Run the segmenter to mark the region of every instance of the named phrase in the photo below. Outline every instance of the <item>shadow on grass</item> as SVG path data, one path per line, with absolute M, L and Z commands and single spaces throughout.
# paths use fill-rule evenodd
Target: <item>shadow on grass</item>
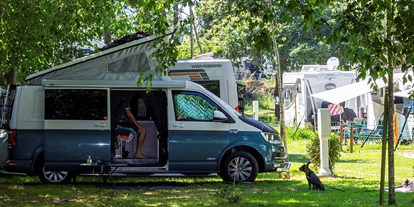
M 280 179 L 276 180 L 257 180 L 252 183 L 229 183 L 221 181 L 208 181 L 186 182 L 176 181 L 142 182 L 129 182 L 123 178 L 116 177 L 113 186 L 108 183 L 107 185 L 102 185 L 97 186 L 97 182 L 89 181 L 82 181 L 72 182 L 68 184 L 59 185 L 35 183 L 26 183 L 20 184 L 29 187 L 36 187 L 41 186 L 44 188 L 56 188 L 60 186 L 69 186 L 77 188 L 90 188 L 110 190 L 116 191 L 119 190 L 140 190 L 145 191 L 174 189 L 175 190 L 198 189 L 204 188 L 205 189 L 214 189 L 216 190 L 232 188 L 243 189 L 260 189 L 266 191 L 291 192 L 304 193 L 318 191 L 316 190 L 310 190 L 304 176 L 303 180 L 306 182 L 295 180 Z M 368 193 L 377 192 L 378 190 L 367 187 L 363 187 L 355 185 L 349 185 L 349 182 L 333 183 L 325 183 L 323 177 L 321 182 L 323 182 L 327 191 L 332 191 L 352 193 Z M 361 178 L 345 177 L 335 177 L 341 179 L 359 179 Z M 203 178 L 196 178 L 201 180 Z
M 288 155 L 289 157 L 289 161 L 292 162 L 306 163 L 310 160 L 309 159 L 306 155 L 302 154 L 290 154 Z
M 353 159 L 341 160 L 341 159 L 336 162 L 338 163 L 376 163 L 375 161 L 371 161 L 360 159 Z
M 105 192 L 130 191 L 151 191 L 157 193 L 162 193 L 162 190 L 173 190 L 176 192 L 191 192 L 195 191 L 209 193 L 222 191 L 226 189 L 237 189 L 237 192 L 259 192 L 270 193 L 274 192 L 287 193 L 292 193 L 296 195 L 308 196 L 318 191 L 316 190 L 310 190 L 304 174 L 302 179 L 298 180 L 284 179 L 273 179 L 269 178 L 259 179 L 252 183 L 236 183 L 236 184 L 224 182 L 219 178 L 203 177 L 181 178 L 175 178 L 171 180 L 164 178 L 157 178 L 153 177 L 149 178 L 143 177 L 128 178 L 122 177 L 114 177 L 114 186 L 110 185 L 97 185 L 98 178 L 86 176 L 79 176 L 76 182 L 61 185 L 43 184 L 34 176 L 30 182 L 21 182 L 23 179 L 19 176 L 14 176 L 9 179 L 16 181 L 12 183 L 8 182 L 4 183 L 1 182 L 4 178 L 0 179 L 0 188 L 6 188 L 6 186 L 15 185 L 25 186 L 25 191 L 29 192 L 41 188 L 52 192 L 58 189 L 68 192 L 79 192 L 77 191 L 89 192 L 93 189 L 105 190 Z M 343 176 L 332 178 L 320 178 L 325 185 L 326 191 L 320 193 L 339 192 L 366 195 L 372 193 L 377 193 L 378 189 L 373 189 L 374 183 L 365 183 L 366 186 L 358 185 L 360 178 L 349 177 Z M 21 189 L 16 187 L 11 188 L 7 187 L 9 191 L 13 191 L 13 193 L 20 193 Z

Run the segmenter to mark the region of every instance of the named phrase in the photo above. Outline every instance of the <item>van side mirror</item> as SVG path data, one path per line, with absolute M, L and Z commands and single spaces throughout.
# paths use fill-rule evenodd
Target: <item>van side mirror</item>
M 223 112 L 219 111 L 214 111 L 214 117 L 213 115 L 214 121 L 224 122 L 228 120 L 228 119 Z

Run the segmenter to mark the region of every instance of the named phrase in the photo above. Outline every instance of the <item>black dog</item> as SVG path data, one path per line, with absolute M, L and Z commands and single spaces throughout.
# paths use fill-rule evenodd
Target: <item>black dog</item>
M 308 181 L 309 189 L 311 189 L 311 188 L 311 184 L 313 188 L 312 189 L 315 189 L 324 191 L 325 189 L 324 185 L 321 182 L 319 178 L 309 167 L 310 162 L 306 163 L 308 164 L 303 164 L 299 169 L 300 171 L 305 172 L 307 181 Z

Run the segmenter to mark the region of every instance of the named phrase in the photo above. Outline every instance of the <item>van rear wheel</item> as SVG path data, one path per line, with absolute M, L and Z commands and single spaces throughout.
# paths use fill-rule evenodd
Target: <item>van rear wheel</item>
M 70 172 L 66 171 L 45 171 L 45 166 L 43 165 L 41 169 L 38 172 L 38 176 L 42 183 L 49 184 L 62 184 L 67 183 L 71 180 L 72 176 Z
M 252 155 L 244 151 L 240 151 L 229 155 L 225 160 L 221 167 L 220 173 L 220 177 L 225 181 L 230 182 L 253 182 L 257 178 L 258 174 L 258 168 L 259 170 L 258 164 L 256 160 Z

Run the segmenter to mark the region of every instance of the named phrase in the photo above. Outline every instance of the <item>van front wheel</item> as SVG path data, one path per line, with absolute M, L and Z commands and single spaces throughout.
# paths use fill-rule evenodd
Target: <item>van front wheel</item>
M 258 164 L 256 160 L 252 155 L 248 153 L 243 151 L 239 151 L 229 155 L 225 160 L 221 167 L 220 173 L 220 177 L 225 181 L 230 182 L 253 182 L 256 178 L 258 174 L 258 168 L 259 170 Z
M 41 169 L 38 173 L 38 176 L 42 183 L 49 184 L 59 184 L 68 183 L 71 179 L 72 177 L 70 172 L 66 171 L 45 171 L 45 166 L 43 165 Z

